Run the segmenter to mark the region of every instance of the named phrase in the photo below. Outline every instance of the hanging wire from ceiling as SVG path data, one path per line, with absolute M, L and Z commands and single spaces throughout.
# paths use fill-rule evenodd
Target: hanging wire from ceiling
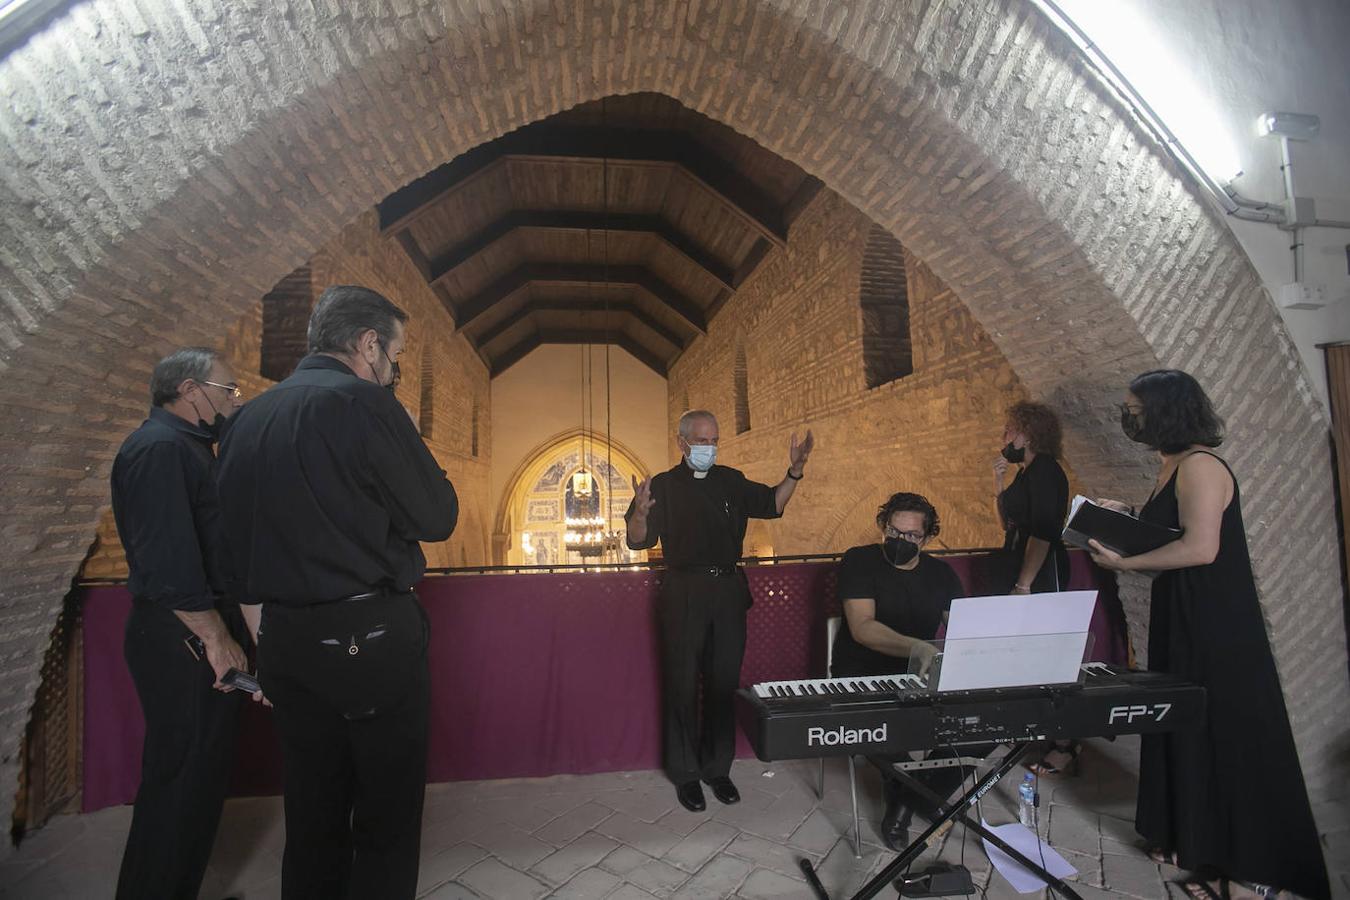
M 605 372 L 606 454 L 605 491 L 602 496 L 605 506 L 604 515 L 606 532 L 613 532 L 613 504 L 611 496 L 613 485 L 612 450 L 612 423 L 610 351 L 611 347 L 610 320 L 609 228 L 608 156 L 606 152 L 602 157 L 602 229 L 604 327 L 605 347 L 604 366 Z M 608 140 L 610 136 L 607 127 L 606 98 L 601 98 L 601 131 L 603 140 Z M 616 556 L 618 551 L 616 543 L 615 550 Z

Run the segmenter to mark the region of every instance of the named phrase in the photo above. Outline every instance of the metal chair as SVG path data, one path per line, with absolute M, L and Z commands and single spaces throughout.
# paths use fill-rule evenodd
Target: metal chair
M 853 846 L 855 858 L 861 859 L 861 843 L 856 778 L 856 765 L 854 755 L 850 754 L 847 757 L 853 818 Z M 833 645 L 841 624 L 840 615 L 827 618 L 826 677 L 833 677 Z M 825 780 L 825 759 L 823 755 L 819 760 L 818 787 L 818 798 L 823 800 Z

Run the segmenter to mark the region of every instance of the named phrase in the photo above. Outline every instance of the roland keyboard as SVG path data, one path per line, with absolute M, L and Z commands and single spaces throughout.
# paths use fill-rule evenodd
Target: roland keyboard
M 1101 663 L 1086 663 L 1080 683 L 949 692 L 931 692 L 918 675 L 899 675 L 767 682 L 737 691 L 738 719 L 759 759 L 767 761 L 851 754 L 886 754 L 963 744 L 1103 736 L 1172 731 L 1198 726 L 1204 719 L 1204 688 L 1166 674 L 1117 668 Z

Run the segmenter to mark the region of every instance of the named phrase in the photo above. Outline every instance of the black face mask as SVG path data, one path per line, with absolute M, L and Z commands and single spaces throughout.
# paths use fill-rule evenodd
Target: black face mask
M 382 353 L 384 354 L 391 368 L 391 379 L 389 383 L 382 386 L 391 392 L 395 392 L 397 386 L 401 380 L 401 372 L 398 363 L 390 357 L 384 347 L 383 343 L 379 344 Z
M 198 411 L 199 418 L 196 426 L 211 436 L 213 443 L 219 443 L 227 426 L 228 420 L 215 406 L 203 389 L 202 396 L 206 399 L 214 414 L 213 421 L 207 422 Z M 197 409 L 193 404 L 194 412 Z
M 1121 408 L 1120 422 L 1121 428 L 1126 437 L 1133 441 L 1141 443 L 1148 443 L 1143 417 L 1126 407 Z
M 1017 464 L 1024 462 L 1026 453 L 1025 447 L 1017 449 L 1011 441 L 1001 451 L 1002 457 L 1010 463 Z
M 903 538 L 895 537 L 885 537 L 883 547 L 887 561 L 896 566 L 902 566 L 907 564 L 915 558 L 919 551 L 919 546 Z
M 213 421 L 209 423 L 204 420 L 200 419 L 197 424 L 199 428 L 208 433 L 211 437 L 213 442 L 219 443 L 222 438 L 228 422 L 227 418 L 222 414 L 217 411 Z

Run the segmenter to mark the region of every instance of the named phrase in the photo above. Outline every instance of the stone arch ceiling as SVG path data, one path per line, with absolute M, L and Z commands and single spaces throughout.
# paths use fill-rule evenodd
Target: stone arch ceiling
M 964 299 L 1032 393 L 1059 405 L 1071 424 L 1068 450 L 1083 481 L 1104 493 L 1143 497 L 1152 463 L 1120 437 L 1107 408 L 1130 375 L 1162 363 L 1194 370 L 1232 424 L 1229 454 L 1246 488 L 1246 517 L 1291 713 L 1315 801 L 1350 783 L 1334 754 L 1346 738 L 1345 643 L 1325 424 L 1274 310 L 1236 242 L 1054 30 L 1024 0 L 724 0 L 565 0 L 334 2 L 247 5 L 198 0 L 154 7 L 126 0 L 78 2 L 0 62 L 0 406 L 1 537 L 0 752 L 9 777 L 47 631 L 93 532 L 115 446 L 143 414 L 143 385 L 154 359 L 175 344 L 215 341 L 233 320 L 354 216 L 425 172 L 506 131 L 599 96 L 654 90 L 738 130 L 812 174 L 892 231 Z

